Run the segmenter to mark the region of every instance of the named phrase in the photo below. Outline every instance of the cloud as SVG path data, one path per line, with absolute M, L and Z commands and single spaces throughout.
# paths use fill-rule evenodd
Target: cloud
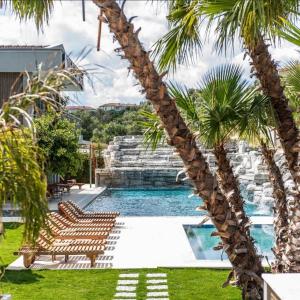
M 81 63 L 93 68 L 97 65 L 103 66 L 94 71 L 97 75 L 94 84 L 95 93 L 90 85 L 85 84 L 85 91 L 78 94 L 78 101 L 83 104 L 96 106 L 108 102 L 138 103 L 145 98 L 138 92 L 141 88 L 131 74 L 128 77 L 128 62 L 120 59 L 114 51 L 119 45 L 112 42 L 112 34 L 108 31 L 108 26 L 104 24 L 101 40 L 101 52 L 96 52 L 96 44 L 98 28 L 98 19 L 99 9 L 90 1 L 86 1 L 86 22 L 82 22 L 81 1 L 56 1 L 54 11 L 48 26 L 45 27 L 43 32 L 37 33 L 34 22 L 30 21 L 20 23 L 18 19 L 8 13 L 4 14 L 0 10 L 0 39 L 2 44 L 31 44 L 46 45 L 63 44 L 68 52 L 72 52 L 73 60 L 84 47 L 89 47 L 93 50 L 89 54 Z M 156 41 L 167 32 L 166 7 L 162 2 L 140 1 L 127 1 L 125 5 L 125 13 L 127 17 L 138 16 L 133 21 L 135 28 L 141 27 L 140 38 L 145 48 L 149 50 Z M 228 62 L 239 63 L 246 69 L 246 73 L 249 73 L 249 64 L 247 60 L 243 60 L 243 54 L 240 50 L 241 46 L 236 42 L 236 52 L 229 56 L 219 55 L 213 50 L 214 34 L 212 34 L 203 48 L 201 54 L 192 66 L 180 66 L 175 74 L 170 74 L 167 80 L 172 80 L 194 88 L 200 80 L 202 75 L 210 68 L 219 64 Z M 272 48 L 271 52 L 275 60 L 286 61 L 290 58 L 297 58 L 298 54 L 292 46 L 284 42 L 280 47 Z

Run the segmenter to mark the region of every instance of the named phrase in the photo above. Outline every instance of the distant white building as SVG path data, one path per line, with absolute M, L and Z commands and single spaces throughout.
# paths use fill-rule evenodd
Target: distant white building
M 109 111 L 113 110 L 117 111 L 121 111 L 132 108 L 136 108 L 139 106 L 135 104 L 113 103 L 105 103 L 107 104 L 100 105 L 99 108 L 100 109 L 104 111 Z
M 89 106 L 84 106 L 84 105 L 82 106 L 66 106 L 66 110 L 70 113 L 70 112 L 83 111 L 93 111 L 97 110 L 93 107 Z

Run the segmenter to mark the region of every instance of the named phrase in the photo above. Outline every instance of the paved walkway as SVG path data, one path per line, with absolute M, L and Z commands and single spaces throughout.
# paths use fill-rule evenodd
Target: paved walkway
M 62 201 L 72 200 L 74 202 L 82 208 L 86 207 L 89 203 L 90 203 L 101 193 L 105 190 L 105 187 L 98 187 L 96 188 L 93 184 L 91 188 L 89 184 L 86 184 L 82 186 L 81 190 L 76 186 L 72 187 L 70 191 L 70 193 L 64 193 L 62 198 Z M 57 210 L 57 203 L 61 200 L 59 199 L 54 199 L 49 202 L 49 209 L 52 210 Z

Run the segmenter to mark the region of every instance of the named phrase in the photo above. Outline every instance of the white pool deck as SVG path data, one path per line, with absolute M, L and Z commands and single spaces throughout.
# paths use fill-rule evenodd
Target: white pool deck
M 62 197 L 62 199 L 51 199 L 48 203 L 49 210 L 54 211 L 58 210 L 57 205 L 59 201 L 64 201 L 71 200 L 73 201 L 82 208 L 83 208 L 93 201 L 94 199 L 106 189 L 106 187 L 95 187 L 94 183 L 90 188 L 90 184 L 85 184 L 85 186 L 84 184 L 80 190 L 77 186 L 72 187 L 70 191 L 70 193 L 64 193 Z M 18 217 L 3 217 L 3 222 L 22 222 L 22 218 Z M 9 204 L 7 204 L 4 208 L 4 210 L 10 208 Z
M 98 257 L 96 267 L 94 268 L 108 268 L 121 269 L 170 267 L 188 267 L 211 268 L 230 268 L 231 266 L 228 260 L 197 260 L 195 257 L 184 230 L 183 225 L 195 224 L 199 224 L 203 217 L 119 217 L 117 221 L 120 225 L 116 227 L 115 233 L 111 235 L 109 249 L 105 251 L 104 255 Z M 89 261 L 83 256 L 74 257 L 67 263 L 63 262 L 63 257 L 58 257 L 57 261 L 53 262 L 47 257 L 41 257 L 33 264 L 32 268 L 37 269 L 89 269 Z M 255 224 L 272 224 L 272 217 L 253 217 L 251 221 Z M 19 270 L 24 269 L 21 256 L 7 268 L 9 269 Z M 205 224 L 212 224 L 209 221 Z

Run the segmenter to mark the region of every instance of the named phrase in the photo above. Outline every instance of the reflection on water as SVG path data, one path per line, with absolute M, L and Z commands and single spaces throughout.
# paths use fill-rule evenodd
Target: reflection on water
M 226 254 L 222 251 L 217 251 L 213 250 L 213 247 L 217 246 L 220 240 L 219 238 L 214 236 L 212 238 L 211 234 L 216 228 L 212 225 L 204 225 L 200 227 L 195 225 L 184 225 L 184 228 L 191 246 L 193 250 L 194 254 L 197 259 L 208 260 L 219 260 L 228 259 Z M 251 228 L 251 234 L 256 242 L 256 246 L 259 254 L 263 256 L 267 256 L 269 260 L 275 258 L 271 249 L 273 247 L 274 239 L 274 233 L 272 225 L 253 225 Z
M 204 213 L 203 212 L 195 211 L 195 208 L 201 204 L 202 200 L 198 196 L 189 197 L 192 193 L 192 189 L 183 187 L 175 188 L 137 188 L 129 188 L 109 189 L 103 194 L 98 197 L 86 210 L 95 211 L 99 210 L 104 211 L 119 211 L 124 216 L 198 216 Z M 253 203 L 253 197 L 252 193 L 247 191 L 242 185 L 241 190 L 246 203 L 246 211 L 248 215 L 270 215 L 271 211 L 270 208 L 262 211 L 258 204 Z

